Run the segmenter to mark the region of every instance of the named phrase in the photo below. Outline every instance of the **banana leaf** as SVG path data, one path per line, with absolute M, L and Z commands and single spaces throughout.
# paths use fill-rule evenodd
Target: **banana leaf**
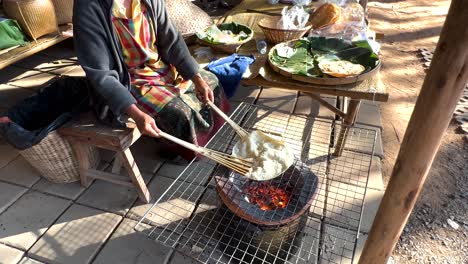
M 273 64 L 290 73 L 295 74 L 312 77 L 330 77 L 322 72 L 317 65 L 324 60 L 347 60 L 353 63 L 360 64 L 365 67 L 365 72 L 371 70 L 377 65 L 378 57 L 372 50 L 369 44 L 365 41 L 355 42 L 355 43 L 334 38 L 316 37 L 311 37 L 298 40 L 292 45 L 296 50 L 296 53 L 289 58 L 282 58 L 275 50 L 271 53 L 270 60 Z

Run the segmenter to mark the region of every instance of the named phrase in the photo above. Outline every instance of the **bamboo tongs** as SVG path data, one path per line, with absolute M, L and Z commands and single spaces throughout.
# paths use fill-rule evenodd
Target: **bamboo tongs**
M 252 161 L 246 159 L 238 158 L 232 156 L 224 153 L 212 150 L 192 144 L 173 136 L 161 131 L 160 136 L 166 139 L 184 147 L 202 155 L 225 166 L 242 175 L 245 176 L 251 171 L 252 165 Z
M 235 131 L 241 139 L 244 139 L 249 137 L 249 133 L 244 129 L 241 127 L 231 119 L 221 110 L 213 103 L 212 102 L 208 102 L 208 105 L 224 119 Z

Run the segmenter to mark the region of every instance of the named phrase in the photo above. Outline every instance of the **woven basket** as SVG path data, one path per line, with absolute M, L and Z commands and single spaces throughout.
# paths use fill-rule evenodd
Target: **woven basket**
M 54 7 L 57 20 L 57 23 L 60 25 L 71 23 L 72 23 L 73 9 L 73 0 L 52 0 Z
M 56 32 L 58 31 L 57 21 L 53 4 L 50 0 L 4 0 L 3 6 L 7 16 L 18 21 L 24 32 L 34 40 L 44 35 Z
M 57 183 L 68 183 L 78 181 L 79 179 L 78 161 L 76 159 L 71 146 L 63 137 L 59 135 L 57 131 L 53 131 L 39 143 L 28 149 L 20 151 L 20 154 L 34 167 L 40 172 L 43 177 L 52 182 Z M 88 155 L 90 159 L 91 166 L 96 166 L 99 161 L 99 154 L 96 148 L 89 147 L 88 150 Z
M 197 6 L 188 0 L 166 0 L 165 3 L 168 15 L 170 19 L 181 34 L 187 43 L 191 43 L 196 40 L 195 33 L 204 29 L 213 24 L 213 21 L 209 15 Z
M 261 19 L 258 23 L 258 26 L 261 28 L 264 34 L 267 41 L 271 43 L 276 44 L 283 42 L 301 38 L 311 29 L 311 25 L 307 24 L 305 28 L 299 29 L 278 29 L 277 25 L 281 17 L 269 17 Z

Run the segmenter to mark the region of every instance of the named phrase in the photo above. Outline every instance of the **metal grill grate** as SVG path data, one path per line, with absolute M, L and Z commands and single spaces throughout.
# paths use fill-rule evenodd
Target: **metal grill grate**
M 345 128 L 330 120 L 321 120 L 283 113 L 270 109 L 242 103 L 230 118 L 249 131 L 256 129 L 275 135 L 281 135 L 294 151 L 302 164 L 306 164 L 318 179 L 318 183 L 314 198 L 308 211 L 287 224 L 272 226 L 259 225 L 243 219 L 236 215 L 223 204 L 216 189 L 217 184 L 215 176 L 223 175 L 224 168 L 205 158 L 191 162 L 159 199 L 154 204 L 135 227 L 152 239 L 176 250 L 202 263 L 352 263 L 355 253 L 368 178 L 373 152 L 376 135 L 376 131 L 359 128 L 351 128 L 343 155 L 339 157 L 332 156 L 334 136 Z M 237 140 L 234 131 L 225 124 L 208 144 L 208 148 L 230 153 Z

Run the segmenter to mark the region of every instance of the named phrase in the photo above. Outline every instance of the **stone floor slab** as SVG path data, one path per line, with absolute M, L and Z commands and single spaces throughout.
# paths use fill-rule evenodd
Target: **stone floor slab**
M 368 235 L 364 234 L 360 234 L 357 241 L 356 249 L 353 263 L 356 264 L 358 264 L 360 258 L 363 250 L 364 248 L 365 243 L 368 237 Z
M 297 92 L 293 91 L 275 88 L 263 88 L 257 100 L 256 105 L 269 107 L 274 109 L 278 111 L 283 111 L 288 113 L 292 113 L 293 111 L 297 95 Z
M 24 254 L 24 252 L 20 250 L 1 244 L 0 245 L 0 264 L 15 264 L 19 262 Z
M 52 264 L 59 263 L 75 264 L 89 263 L 98 252 L 102 245 L 120 222 L 122 218 L 117 215 L 75 204 L 70 207 L 42 237 L 37 242 L 31 249 L 28 254 L 32 257 L 41 261 Z
M 24 257 L 18 264 L 45 264 L 45 263 L 38 261 L 28 257 Z
M 143 234 L 134 230 L 134 228 L 137 222 L 129 219 L 124 219 L 120 224 L 99 254 L 93 263 L 96 264 L 106 264 L 110 263 L 115 264 L 124 264 L 133 263 L 146 264 L 161 263 L 168 253 L 169 249 L 150 239 Z M 150 226 L 142 224 L 141 227 L 145 226 L 149 230 Z
M 371 228 L 379 207 L 384 194 L 384 191 L 375 190 L 369 189 L 367 189 L 361 221 L 360 232 L 364 233 L 368 233 L 369 232 Z
M 216 164 L 212 163 L 208 163 L 195 161 L 190 165 L 192 169 L 190 174 L 186 173 L 181 174 L 189 164 L 184 162 L 180 163 L 176 163 L 168 161 L 164 163 L 164 164 L 157 173 L 157 175 L 173 179 L 177 179 L 181 181 L 184 181 L 195 184 L 202 184 L 208 182 L 209 178 L 216 166 Z
M 237 90 L 233 97 L 230 98 L 229 101 L 234 102 L 243 102 L 252 104 L 256 101 L 262 89 L 256 86 L 244 86 L 240 85 Z
M 60 184 L 51 182 L 45 179 L 42 179 L 32 187 L 34 188 L 32 189 L 42 192 L 62 197 L 67 199 L 74 200 L 86 189 L 80 185 L 82 184 L 79 181 L 70 183 L 62 183 Z
M 335 113 L 330 110 L 322 105 L 311 97 L 301 93 L 298 97 L 296 105 L 293 113 L 298 115 L 302 115 L 327 119 L 334 120 L 335 118 Z M 335 106 L 337 101 L 336 97 L 326 96 L 321 96 L 324 100 L 331 104 Z
M 100 180 L 97 180 L 78 198 L 77 203 L 90 206 L 96 208 L 106 211 L 115 213 L 121 215 L 125 215 L 127 211 L 131 208 L 132 204 L 137 200 L 138 196 L 137 192 L 134 188 L 118 185 L 113 183 Z
M 360 106 L 360 108 L 358 114 L 356 118 L 356 123 L 359 124 L 367 125 L 378 128 L 382 129 L 383 128 L 379 106 L 370 102 L 363 101 Z
M 371 155 L 372 154 L 381 158 L 385 157 L 384 156 L 383 143 L 382 144 L 381 130 L 375 127 L 368 126 L 360 124 L 355 124 L 355 126 L 351 128 L 348 138 L 344 147 L 345 150 L 364 153 Z M 341 121 L 337 121 L 337 130 L 335 134 L 335 144 L 336 144 L 340 130 L 342 130 Z
M 69 205 L 69 201 L 52 196 L 32 191 L 24 195 L 5 211 L 0 216 L 0 242 L 10 245 L 23 250 L 28 250 L 35 242 L 60 215 Z
M 64 72 L 63 74 L 64 76 L 77 77 L 85 77 L 86 75 L 86 74 L 82 68 L 81 66 L 73 66 L 71 67 L 67 67 L 68 71 Z
M 351 264 L 353 259 L 353 255 L 354 249 L 356 242 L 357 232 L 355 231 L 343 228 L 337 227 L 333 225 L 325 224 L 324 227 L 324 231 L 321 238 L 322 242 L 321 251 L 321 263 L 336 263 Z
M 62 59 L 58 59 L 45 56 L 39 54 L 35 54 L 30 56 L 26 59 L 13 64 L 14 66 L 28 70 L 34 70 L 53 74 L 57 75 L 61 75 L 69 71 L 77 66 L 78 62 L 74 60 Z
M 25 193 L 26 193 L 28 189 L 18 186 L 7 183 L 0 182 L 0 213 L 1 213 L 17 200 L 20 197 Z
M 153 138 L 147 137 L 141 137 L 138 141 L 133 144 L 130 148 L 135 159 L 137 163 L 139 170 L 148 174 L 153 174 L 159 169 L 163 162 L 159 156 L 157 155 L 160 148 L 157 141 Z
M 32 88 L 37 89 L 41 87 L 45 84 L 51 81 L 52 79 L 57 78 L 57 75 L 42 72 L 31 70 L 25 72 L 14 78 L 10 80 L 9 80 L 7 84 L 19 87 L 31 89 Z M 20 70 L 24 71 L 24 68 Z
M 73 47 L 73 39 L 71 38 L 66 40 L 65 40 L 53 46 L 46 49 L 39 53 L 40 55 L 54 58 L 59 59 L 64 59 L 77 60 L 76 54 Z
M 14 106 L 19 102 L 28 97 L 34 94 L 36 92 L 33 90 L 24 88 L 11 85 L 7 84 L 0 84 L 0 101 L 2 105 L 3 108 L 4 106 L 7 110 L 8 109 Z
M 354 185 L 351 185 L 336 181 L 328 180 L 326 194 L 325 214 L 326 218 L 324 222 L 349 229 L 357 230 L 359 226 L 359 222 L 362 208 L 362 204 L 365 198 L 365 189 Z
M 162 176 L 156 176 L 148 186 L 149 191 L 151 196 L 151 200 L 150 203 L 144 203 L 138 200 L 135 205 L 132 207 L 127 216 L 128 217 L 134 220 L 140 221 L 143 216 L 153 205 L 153 203 L 157 201 L 161 196 L 171 185 L 174 181 L 174 179 Z
M 27 187 L 30 187 L 40 180 L 40 173 L 27 162 L 22 156 L 18 156 L 17 158 L 4 167 L 0 169 L 0 180 L 16 184 Z
M 319 254 L 319 250 L 321 227 L 321 220 L 313 218 L 308 218 L 306 224 L 306 225 L 302 231 L 303 235 L 300 240 L 300 244 L 298 244 L 296 249 L 290 251 L 296 252 L 289 260 L 290 263 L 305 263 L 310 264 L 319 263 L 318 258 Z

